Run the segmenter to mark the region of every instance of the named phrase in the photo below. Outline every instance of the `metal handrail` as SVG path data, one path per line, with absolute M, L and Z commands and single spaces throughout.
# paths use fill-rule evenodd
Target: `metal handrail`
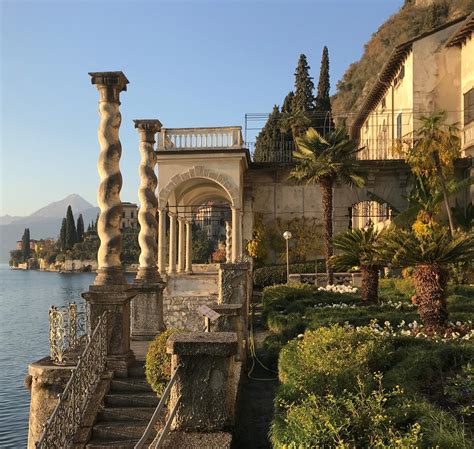
M 168 434 L 172 420 L 173 420 L 179 403 L 179 399 L 178 399 L 173 408 L 168 419 L 165 424 L 164 428 L 162 429 L 158 440 L 154 448 L 152 449 L 160 449 L 162 446 Z
M 72 447 L 72 441 L 80 426 L 81 420 L 88 403 L 98 384 L 106 366 L 107 344 L 107 310 L 100 317 L 94 330 L 70 377 L 63 392 L 58 395 L 59 400 L 50 417 L 44 425 L 44 429 L 39 439 L 35 444 L 36 448 L 61 449 Z
M 175 382 L 179 371 L 180 371 L 180 367 L 178 367 L 173 374 L 168 384 L 165 389 L 163 394 L 142 436 L 133 449 L 139 449 L 143 448 L 146 442 L 150 436 L 162 410 L 163 409 L 171 391 L 171 389 Z M 169 418 L 160 436 L 160 441 L 162 437 L 164 430 L 167 429 Z M 175 406 L 172 413 L 173 417 L 175 412 L 176 406 Z

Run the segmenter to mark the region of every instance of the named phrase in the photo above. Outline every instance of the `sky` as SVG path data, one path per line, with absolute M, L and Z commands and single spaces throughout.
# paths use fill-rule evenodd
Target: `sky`
M 349 64 L 361 58 L 364 44 L 385 20 L 402 6 L 404 0 L 192 0 L 188 1 L 82 0 L 42 1 L 0 0 L 1 67 L 0 72 L 0 133 L 0 215 L 27 215 L 42 207 L 75 192 L 96 206 L 96 193 L 99 180 L 96 167 L 99 148 L 97 139 L 98 113 L 98 93 L 87 72 L 122 70 L 130 81 L 127 91 L 121 94 L 122 125 L 119 133 L 123 150 L 121 164 L 123 178 L 122 201 L 137 202 L 139 153 L 137 133 L 133 126 L 133 118 L 157 118 L 167 127 L 184 127 L 244 125 L 245 113 L 270 112 L 274 104 L 280 104 L 294 85 L 294 72 L 300 53 L 306 53 L 316 85 L 322 49 L 325 44 L 329 49 L 332 94 Z

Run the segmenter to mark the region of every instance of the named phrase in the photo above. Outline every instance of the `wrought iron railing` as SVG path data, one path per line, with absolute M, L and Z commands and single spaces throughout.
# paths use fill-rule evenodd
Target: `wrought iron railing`
M 50 357 L 53 363 L 59 365 L 63 365 L 71 361 L 68 355 L 72 355 L 72 351 L 78 348 L 80 344 L 87 336 L 88 319 L 86 309 L 78 309 L 77 303 L 69 303 L 67 307 L 58 307 L 52 306 L 49 310 L 49 331 Z
M 296 149 L 296 146 L 293 141 L 276 141 L 273 143 L 273 147 L 264 149 L 259 151 L 257 147 L 255 142 L 246 142 L 245 146 L 246 146 L 252 155 L 254 162 L 273 163 L 289 163 L 293 161 L 293 153 Z
M 36 448 L 61 449 L 71 447 L 75 436 L 80 427 L 81 419 L 88 404 L 98 385 L 106 366 L 107 344 L 107 311 L 100 318 L 83 352 L 79 357 L 77 365 L 73 370 L 70 378 L 62 394 L 59 395 L 59 400 L 51 416 L 45 424 L 43 432 L 36 444 Z
M 144 448 L 148 440 L 149 440 L 168 399 L 172 388 L 177 378 L 178 372 L 180 371 L 180 367 L 178 367 L 173 374 L 147 426 L 142 436 L 138 442 L 134 447 L 134 449 L 140 449 Z M 169 431 L 171 423 L 176 412 L 179 401 L 178 399 L 165 424 L 157 436 L 154 441 L 154 446 L 150 445 L 149 448 L 157 449 L 161 448 Z

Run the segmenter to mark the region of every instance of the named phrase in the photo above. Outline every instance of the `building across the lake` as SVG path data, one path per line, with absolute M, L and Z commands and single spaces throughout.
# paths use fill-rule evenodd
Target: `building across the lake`
M 138 208 L 137 204 L 129 202 L 122 202 L 122 215 L 120 228 L 125 229 L 129 228 L 136 229 L 138 228 Z

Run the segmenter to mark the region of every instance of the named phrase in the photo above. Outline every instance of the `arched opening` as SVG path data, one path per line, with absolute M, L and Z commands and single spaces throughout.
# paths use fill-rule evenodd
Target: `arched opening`
M 160 190 L 160 219 L 163 214 L 166 223 L 164 227 L 165 237 L 159 235 L 159 250 L 158 259 L 161 272 L 176 273 L 186 272 L 191 274 L 193 264 L 204 264 L 236 261 L 241 251 L 242 228 L 241 211 L 235 204 L 240 204 L 240 198 L 236 195 L 236 191 L 223 175 L 214 174 L 215 179 L 203 176 L 188 177 L 182 174 L 178 183 Z M 163 232 L 162 226 L 159 226 L 159 234 Z M 231 241 L 237 244 L 231 245 Z
M 356 203 L 351 206 L 350 217 L 349 229 L 360 229 L 369 226 L 379 227 L 380 226 L 384 226 L 390 222 L 392 217 L 392 211 L 390 207 L 387 203 L 382 203 L 375 201 L 371 201 L 367 200 Z

